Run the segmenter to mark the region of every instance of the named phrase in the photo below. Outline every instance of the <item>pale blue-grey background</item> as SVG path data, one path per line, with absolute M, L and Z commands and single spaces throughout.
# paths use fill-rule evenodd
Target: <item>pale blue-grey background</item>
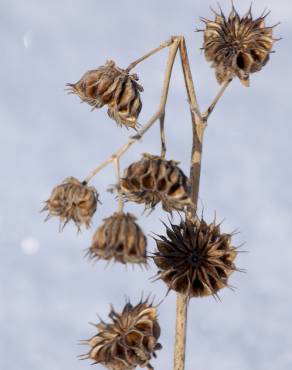
M 46 0 L 1 0 L 0 9 L 0 107 L 1 188 L 0 195 L 0 370 L 40 370 L 89 369 L 90 363 L 75 358 L 87 349 L 77 346 L 78 340 L 94 335 L 94 328 L 88 325 L 88 321 L 97 321 L 96 312 L 106 319 L 110 302 L 119 310 L 123 306 L 125 294 L 137 303 L 142 291 L 147 294 L 152 292 L 158 302 L 164 297 L 166 290 L 162 282 L 151 283 L 149 279 L 155 272 L 154 265 L 148 272 L 116 265 L 106 268 L 103 262 L 91 266 L 83 257 L 84 249 L 89 246 L 94 228 L 115 209 L 114 199 L 105 189 L 115 181 L 113 168 L 109 167 L 97 176 L 93 183 L 99 190 L 103 203 L 95 215 L 93 229 L 78 236 L 71 225 L 58 234 L 58 219 L 43 224 L 44 215 L 39 213 L 43 200 L 47 199 L 52 188 L 68 176 L 82 178 L 126 141 L 129 131 L 117 128 L 104 109 L 93 112 L 76 97 L 64 94 L 64 83 L 77 81 L 85 71 L 101 65 L 108 59 L 114 59 L 122 67 L 175 34 L 185 34 L 201 109 L 206 107 L 218 90 L 214 75 L 201 52 L 202 34 L 192 32 L 201 25 L 199 16 L 212 17 L 208 2 L 201 0 L 164 1 Z M 275 45 L 276 52 L 263 70 L 251 77 L 251 86 L 248 90 L 234 80 L 210 120 L 205 140 L 200 200 L 200 209 L 204 208 L 205 217 L 211 222 L 216 211 L 218 219 L 225 219 L 222 228 L 227 232 L 237 228 L 242 232 L 234 238 L 236 245 L 246 241 L 244 248 L 250 253 L 239 255 L 238 266 L 247 269 L 247 274 L 234 273 L 230 283 L 238 288 L 235 293 L 229 290 L 222 291 L 220 304 L 212 298 L 192 300 L 189 308 L 187 370 L 290 370 L 292 365 L 292 313 L 291 178 L 291 36 L 292 6 L 290 0 L 256 0 L 253 11 L 258 16 L 265 7 L 272 9 L 267 24 L 282 23 L 274 32 L 285 39 Z M 166 128 L 169 158 L 180 160 L 182 168 L 188 172 L 191 127 L 179 60 L 175 65 L 167 109 Z M 167 51 L 163 52 L 135 68 L 145 89 L 143 96 L 144 107 L 139 119 L 143 124 L 154 111 L 158 103 Z M 156 369 L 171 369 L 175 313 L 175 295 L 171 293 L 159 307 L 163 349 L 153 363 Z M 154 127 L 122 160 L 122 167 L 139 158 L 141 152 L 159 153 L 158 127 Z M 126 208 L 136 214 L 146 233 L 163 231 L 159 218 L 166 219 L 159 206 L 150 217 L 141 216 L 142 207 L 134 205 Z M 246 11 L 251 1 L 235 1 L 240 13 Z M 229 10 L 230 1 L 221 0 L 223 8 Z M 149 238 L 149 249 L 153 251 L 154 243 Z M 216 8 L 216 1 L 209 3 Z

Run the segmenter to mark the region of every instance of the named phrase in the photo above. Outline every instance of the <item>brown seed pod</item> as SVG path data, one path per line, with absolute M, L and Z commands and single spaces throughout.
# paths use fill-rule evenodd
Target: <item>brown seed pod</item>
M 153 208 L 161 201 L 163 209 L 168 212 L 172 212 L 174 210 L 183 210 L 185 206 L 189 205 L 191 202 L 189 195 L 189 184 L 187 178 L 178 166 L 178 162 L 172 161 L 173 160 L 168 161 L 158 156 L 151 155 L 146 153 L 140 161 L 132 163 L 125 171 L 121 182 L 121 186 L 127 200 L 139 203 L 144 203 L 146 209 Z
M 113 323 L 108 324 L 102 321 L 96 325 L 98 333 L 89 340 L 82 341 L 83 344 L 88 344 L 91 348 L 87 354 L 80 356 L 83 359 L 89 359 L 93 360 L 95 364 L 100 364 L 111 370 L 129 370 L 134 369 L 138 366 L 143 368 L 154 369 L 149 362 L 152 357 L 156 357 L 156 351 L 162 348 L 161 344 L 157 342 L 160 335 L 160 327 L 157 320 L 157 315 L 156 308 L 146 300 L 133 306 L 128 302 L 121 313 L 117 313 L 112 309 L 109 316 Z
M 154 255 L 154 261 L 159 269 L 158 274 L 158 278 L 162 279 L 167 285 L 169 289 L 193 297 L 216 295 L 219 290 L 228 286 L 228 278 L 232 272 L 236 270 L 234 260 L 237 254 L 236 248 L 231 245 L 231 234 L 224 234 L 220 232 L 220 227 L 214 222 L 208 225 L 203 219 L 196 222 L 186 221 L 181 221 L 180 225 L 171 224 L 171 228 L 165 225 L 167 237 L 158 235 L 160 239 L 156 239 L 157 249 Z
M 268 14 L 263 15 L 253 20 L 251 9 L 241 18 L 233 6 L 227 19 L 221 10 L 220 14 L 214 11 L 215 17 L 214 21 L 203 18 L 200 19 L 207 25 L 204 31 L 204 41 L 203 48 L 207 61 L 212 62 L 212 66 L 215 70 L 217 80 L 220 84 L 237 76 L 245 86 L 249 86 L 249 75 L 262 69 L 269 59 L 269 55 L 272 51 L 273 44 L 275 40 L 272 36 L 274 26 L 270 27 L 265 27 L 265 19 Z
M 81 100 L 96 108 L 100 108 L 106 104 L 108 104 L 108 115 L 115 120 L 119 125 L 123 125 L 127 127 L 136 128 L 137 124 L 137 119 L 142 108 L 142 104 L 139 93 L 143 91 L 143 87 L 137 83 L 138 77 L 136 74 L 131 74 L 127 71 L 117 67 L 113 61 L 108 61 L 105 65 L 93 70 L 86 72 L 78 82 L 74 84 L 68 83 L 69 92 L 78 95 Z
M 89 258 L 93 258 L 109 260 L 113 259 L 114 261 L 124 263 L 122 264 L 131 263 L 146 264 L 146 250 L 147 240 L 142 230 L 135 221 L 136 219 L 132 214 L 128 213 L 117 212 L 105 219 L 102 225 L 98 228 L 93 237 L 91 246 L 88 251 Z
M 89 228 L 91 221 L 91 219 L 97 208 L 98 194 L 95 188 L 87 186 L 87 184 L 79 182 L 75 177 L 69 177 L 61 184 L 54 188 L 49 199 L 47 200 L 43 211 L 48 211 L 47 219 L 52 216 L 56 216 L 60 217 L 62 230 L 69 220 L 73 220 L 79 231 L 82 224 Z

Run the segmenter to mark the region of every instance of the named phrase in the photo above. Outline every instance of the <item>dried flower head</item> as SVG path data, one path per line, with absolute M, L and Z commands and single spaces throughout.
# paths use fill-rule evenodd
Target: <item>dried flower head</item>
M 157 342 L 160 335 L 160 327 L 157 320 L 157 315 L 156 308 L 146 300 L 133 306 L 128 302 L 121 313 L 117 313 L 112 309 L 109 316 L 113 323 L 108 324 L 102 321 L 96 325 L 98 333 L 90 339 L 82 342 L 91 347 L 88 354 L 80 356 L 83 359 L 89 359 L 93 360 L 95 364 L 101 364 L 111 370 L 129 370 L 134 369 L 138 366 L 143 368 L 154 369 L 149 362 L 152 357 L 156 357 L 155 351 L 162 349 L 161 344 Z
M 214 222 L 208 225 L 203 219 L 196 222 L 188 221 L 181 221 L 180 225 L 171 224 L 171 228 L 166 226 L 167 237 L 163 236 L 156 240 L 158 251 L 155 253 L 154 260 L 159 269 L 158 274 L 158 278 L 162 279 L 170 289 L 192 297 L 214 295 L 221 289 L 228 286 L 228 278 L 232 272 L 236 270 L 234 260 L 237 254 L 236 248 L 231 245 L 231 234 L 224 234 L 220 232 L 220 227 Z
M 89 187 L 86 183 L 82 183 L 72 176 L 63 181 L 63 183 L 54 188 L 49 199 L 47 200 L 43 211 L 48 211 L 47 219 L 52 216 L 56 216 L 60 217 L 62 228 L 71 220 L 73 220 L 79 231 L 81 225 L 90 226 L 91 219 L 97 208 L 98 194 L 94 187 Z
M 251 9 L 241 18 L 233 6 L 227 19 L 221 10 L 220 14 L 214 11 L 215 17 L 214 21 L 203 18 L 200 19 L 207 25 L 204 31 L 204 43 L 203 47 L 206 59 L 212 62 L 212 65 L 215 69 L 217 79 L 220 84 L 236 76 L 238 77 L 245 86 L 249 86 L 249 75 L 262 69 L 269 59 L 269 55 L 272 51 L 272 47 L 275 40 L 272 35 L 274 27 L 265 27 L 265 19 L 268 14 L 262 14 L 259 18 L 253 19 Z
M 106 104 L 108 104 L 108 115 L 116 121 L 119 125 L 123 125 L 127 127 L 136 128 L 137 124 L 137 119 L 142 108 L 142 104 L 139 93 L 143 91 L 143 87 L 137 83 L 138 77 L 136 74 L 131 74 L 126 70 L 117 67 L 113 61 L 108 61 L 105 65 L 93 70 L 86 72 L 78 82 L 74 84 L 68 83 L 69 92 L 78 95 L 81 100 L 96 108 L 100 108 Z
M 146 249 L 147 241 L 145 236 L 139 225 L 135 222 L 136 218 L 132 214 L 128 213 L 117 212 L 105 219 L 102 225 L 98 228 L 93 237 L 91 246 L 88 251 L 89 258 L 93 258 L 109 260 L 113 259 L 115 261 L 123 263 L 131 263 L 146 264 Z
M 161 202 L 164 210 L 168 212 L 175 210 L 183 210 L 185 206 L 189 205 L 191 202 L 189 195 L 189 183 L 187 178 L 178 166 L 178 162 L 171 160 L 168 161 L 161 157 L 148 154 L 144 154 L 141 160 L 133 163 L 125 170 L 124 175 L 121 181 L 121 187 L 127 199 L 137 203 L 144 203 L 146 209 L 155 207 L 157 203 Z

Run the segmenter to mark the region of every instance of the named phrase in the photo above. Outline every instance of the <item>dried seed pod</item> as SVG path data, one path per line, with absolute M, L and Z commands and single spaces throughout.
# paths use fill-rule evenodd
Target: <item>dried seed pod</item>
M 91 246 L 88 251 L 89 258 L 103 259 L 108 260 L 112 259 L 115 261 L 123 263 L 131 263 L 146 264 L 146 250 L 147 240 L 142 230 L 135 221 L 136 219 L 132 214 L 128 213 L 117 212 L 105 219 L 103 224 L 98 228 L 93 237 Z
M 233 6 L 232 10 L 227 19 L 222 12 L 219 14 L 214 11 L 216 20 L 212 21 L 204 18 L 200 19 L 207 25 L 204 31 L 204 42 L 203 47 L 206 59 L 212 62 L 212 66 L 215 70 L 217 80 L 220 84 L 236 76 L 238 77 L 245 86 L 249 86 L 249 76 L 250 74 L 261 70 L 268 60 L 275 40 L 272 35 L 274 27 L 265 27 L 265 19 L 267 14 L 263 15 L 256 19 L 253 19 L 251 9 L 241 18 Z
M 54 188 L 49 199 L 45 202 L 46 204 L 42 211 L 48 210 L 48 214 L 47 219 L 52 216 L 56 216 L 60 217 L 62 228 L 71 220 L 73 220 L 79 231 L 82 224 L 89 228 L 91 219 L 97 208 L 98 194 L 94 187 L 89 187 L 86 183 L 82 183 L 73 177 L 69 177 L 61 184 Z
M 121 187 L 127 199 L 137 203 L 144 203 L 146 209 L 153 208 L 161 201 L 163 209 L 168 212 L 175 210 L 183 210 L 185 206 L 189 205 L 191 202 L 189 195 L 189 183 L 187 178 L 178 166 L 178 162 L 172 160 L 168 161 L 161 157 L 148 154 L 144 154 L 141 160 L 133 163 L 125 170 L 124 175 L 121 181 Z
M 108 115 L 112 118 L 120 125 L 128 127 L 136 128 L 138 117 L 142 107 L 142 103 L 140 97 L 140 92 L 143 91 L 143 87 L 137 83 L 138 77 L 135 73 L 130 75 L 128 71 L 117 67 L 113 61 L 108 61 L 105 65 L 93 70 L 86 72 L 78 82 L 74 84 L 67 84 L 70 93 L 77 94 L 82 101 L 86 102 L 94 108 L 100 108 L 106 104 L 108 104 Z
M 235 247 L 231 245 L 231 234 L 224 234 L 220 232 L 220 227 L 214 222 L 208 225 L 203 219 L 196 222 L 188 221 L 181 221 L 180 225 L 171 224 L 171 228 L 166 226 L 166 231 L 167 237 L 163 236 L 156 240 L 157 247 L 158 249 L 154 256 L 154 261 L 159 268 L 158 277 L 166 283 L 170 290 L 174 290 L 180 293 L 185 294 L 191 297 L 214 295 L 221 289 L 228 286 L 228 278 L 232 272 L 236 270 L 234 262 L 237 252 Z
M 156 357 L 156 351 L 162 348 L 161 344 L 157 342 L 160 335 L 160 327 L 157 320 L 157 315 L 156 308 L 146 300 L 133 306 L 128 302 L 121 313 L 117 313 L 112 309 L 109 316 L 113 323 L 108 324 L 102 321 L 96 325 L 98 333 L 90 339 L 82 342 L 89 345 L 91 348 L 87 354 L 80 356 L 83 359 L 89 359 L 93 360 L 95 364 L 101 364 L 111 370 L 129 370 L 134 369 L 138 366 L 143 368 L 154 369 L 149 362 L 152 357 Z

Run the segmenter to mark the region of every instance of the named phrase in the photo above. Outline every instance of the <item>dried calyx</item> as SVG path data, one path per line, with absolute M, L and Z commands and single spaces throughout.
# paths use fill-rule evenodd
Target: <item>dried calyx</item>
M 46 220 L 53 216 L 57 216 L 60 217 L 61 225 L 61 230 L 71 219 L 80 231 L 80 225 L 90 226 L 92 217 L 96 210 L 98 201 L 98 193 L 94 187 L 89 187 L 86 183 L 82 183 L 74 177 L 70 177 L 62 181 L 64 182 L 54 188 L 49 199 L 44 203 L 46 203 L 42 211 L 49 211 Z
M 86 72 L 78 82 L 74 84 L 67 83 L 70 93 L 77 94 L 81 100 L 89 104 L 94 108 L 100 108 L 107 104 L 108 106 L 108 115 L 118 123 L 119 125 L 133 128 L 137 128 L 137 120 L 142 107 L 142 104 L 139 93 L 143 91 L 143 87 L 137 83 L 138 77 L 136 74 L 131 74 L 126 70 L 117 67 L 113 61 L 108 61 L 105 65 L 93 70 Z
M 216 295 L 219 290 L 228 286 L 228 278 L 232 272 L 236 270 L 234 262 L 237 255 L 236 249 L 231 243 L 231 234 L 225 234 L 220 232 L 220 227 L 214 222 L 208 225 L 203 219 L 195 221 L 181 220 L 180 225 L 171 224 L 171 228 L 165 225 L 167 236 L 159 235 L 160 239 L 156 239 L 157 249 L 154 255 L 154 261 L 159 269 L 158 273 L 158 277 L 165 282 L 170 290 L 174 290 L 190 297 Z
M 121 186 L 127 200 L 144 204 L 146 209 L 155 207 L 160 201 L 163 209 L 168 212 L 172 212 L 174 210 L 182 211 L 185 207 L 191 203 L 189 195 L 189 184 L 188 179 L 178 166 L 178 162 L 171 160 L 166 160 L 161 157 L 148 154 L 144 154 L 142 159 L 140 161 L 132 163 L 125 171 L 121 182 Z
M 155 351 L 161 349 L 161 344 L 157 342 L 160 335 L 160 327 L 157 320 L 157 315 L 156 308 L 146 300 L 139 303 L 134 307 L 128 302 L 121 313 L 117 313 L 112 309 L 109 315 L 112 322 L 108 324 L 102 321 L 96 325 L 98 333 L 90 339 L 82 342 L 91 347 L 88 353 L 79 357 L 85 359 L 89 359 L 93 360 L 95 364 L 100 364 L 111 370 L 129 370 L 134 369 L 138 366 L 153 369 L 149 361 L 156 356 Z
M 206 59 L 211 62 L 215 70 L 217 79 L 220 84 L 227 81 L 236 76 L 238 77 L 245 86 L 249 86 L 249 75 L 262 69 L 269 59 L 269 55 L 272 51 L 273 44 L 275 40 L 272 35 L 274 26 L 270 27 L 265 27 L 265 19 L 268 14 L 264 14 L 258 18 L 253 19 L 251 9 L 241 18 L 233 6 L 232 10 L 227 19 L 221 10 L 220 15 L 213 10 L 215 17 L 214 21 L 203 18 L 200 19 L 207 25 L 204 31 L 204 42 L 203 47 Z
M 88 251 L 88 257 L 95 259 L 100 259 L 111 260 L 125 264 L 130 263 L 146 264 L 146 249 L 147 241 L 145 236 L 139 225 L 135 222 L 136 218 L 132 214 L 128 213 L 116 212 L 115 214 L 105 219 L 102 225 L 98 228 L 93 237 L 91 246 Z

